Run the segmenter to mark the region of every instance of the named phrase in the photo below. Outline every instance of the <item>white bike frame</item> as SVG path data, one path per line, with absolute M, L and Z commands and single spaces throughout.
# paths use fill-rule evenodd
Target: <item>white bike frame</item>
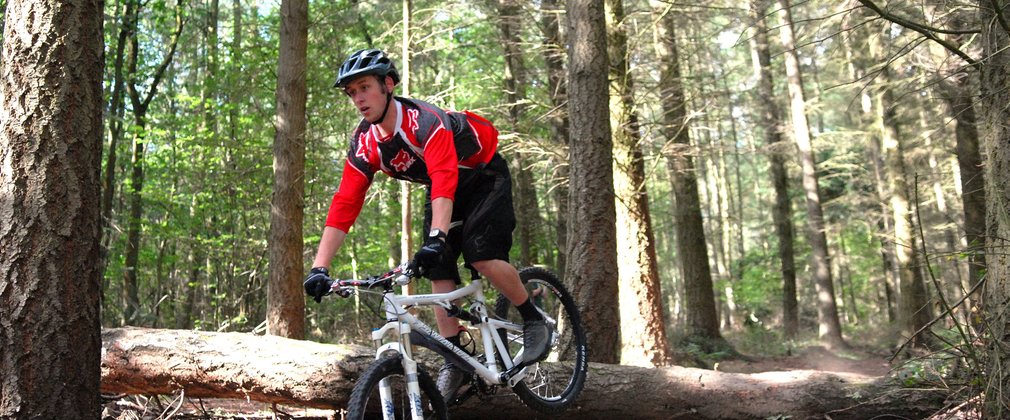
M 412 355 L 409 335 L 413 329 L 418 331 L 452 352 L 472 367 L 477 375 L 490 385 L 502 385 L 502 370 L 498 370 L 496 352 L 503 355 L 505 371 L 513 368 L 522 358 L 522 350 L 512 359 L 508 358 L 508 349 L 496 330 L 501 328 L 518 333 L 522 332 L 522 325 L 489 317 L 483 292 L 483 283 L 479 280 L 473 280 L 469 285 L 449 293 L 414 295 L 400 295 L 393 292 L 383 293 L 387 324 L 371 333 L 376 347 L 376 360 L 394 353 L 401 355 L 407 392 L 413 419 L 423 419 L 420 389 L 417 377 L 417 364 Z M 485 364 L 449 342 L 436 331 L 406 310 L 413 306 L 440 306 L 449 310 L 454 300 L 472 296 L 475 302 L 474 314 L 481 321 L 477 325 L 480 331 L 485 355 Z M 392 420 L 394 416 L 391 386 L 384 378 L 379 385 L 384 419 Z M 506 381 L 510 388 L 523 379 L 526 373 L 526 367 Z M 383 344 L 384 336 L 392 333 L 397 334 L 398 340 Z M 408 279 L 401 275 L 393 283 L 405 285 Z

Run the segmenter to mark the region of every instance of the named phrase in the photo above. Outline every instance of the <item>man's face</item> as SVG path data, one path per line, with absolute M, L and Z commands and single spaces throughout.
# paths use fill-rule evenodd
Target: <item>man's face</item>
M 343 89 L 363 118 L 369 121 L 373 121 L 381 116 L 386 105 L 386 96 L 391 86 L 387 87 L 380 83 L 377 77 L 370 75 L 357 78 L 351 82 Z

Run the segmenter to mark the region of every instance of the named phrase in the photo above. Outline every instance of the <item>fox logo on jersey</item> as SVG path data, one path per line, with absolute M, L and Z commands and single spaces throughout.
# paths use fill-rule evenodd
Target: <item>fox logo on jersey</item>
M 407 122 L 408 128 L 411 132 L 411 134 L 416 134 L 417 129 L 419 128 L 417 120 L 418 120 L 419 112 L 417 109 L 407 109 L 407 114 L 408 118 Z
M 406 172 L 409 167 L 414 163 L 416 159 L 410 156 L 406 151 L 401 149 L 397 154 L 390 162 L 394 169 L 399 172 Z
M 359 135 L 358 144 L 358 148 L 355 155 L 362 160 L 367 161 L 368 159 L 367 140 L 367 136 L 364 132 Z

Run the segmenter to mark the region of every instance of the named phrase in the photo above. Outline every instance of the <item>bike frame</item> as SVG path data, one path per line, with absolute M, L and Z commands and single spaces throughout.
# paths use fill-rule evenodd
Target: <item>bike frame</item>
M 522 350 L 512 359 L 508 358 L 508 350 L 497 331 L 501 328 L 521 334 L 522 325 L 489 317 L 483 290 L 483 283 L 477 278 L 467 286 L 448 293 L 413 295 L 401 295 L 389 290 L 383 292 L 387 322 L 383 327 L 373 330 L 372 339 L 376 346 L 376 360 L 390 354 L 400 354 L 407 384 L 406 388 L 413 418 L 419 419 L 423 418 L 420 389 L 417 377 L 417 363 L 413 357 L 411 349 L 411 332 L 418 331 L 425 343 L 414 343 L 427 347 L 438 346 L 443 351 L 449 352 L 470 366 L 477 375 L 488 385 L 508 384 L 511 388 L 525 377 L 526 367 L 515 371 L 518 362 L 522 357 Z M 480 330 L 485 358 L 485 364 L 449 342 L 436 331 L 409 312 L 407 308 L 418 306 L 440 306 L 448 310 L 453 306 L 452 301 L 472 296 L 475 303 L 472 312 L 480 322 L 471 322 Z M 394 417 L 391 387 L 384 378 L 379 385 L 384 418 L 390 420 Z M 496 354 L 502 354 L 505 370 L 498 370 Z M 383 343 L 385 336 L 394 334 L 397 340 Z M 401 275 L 394 284 L 406 284 L 408 279 Z

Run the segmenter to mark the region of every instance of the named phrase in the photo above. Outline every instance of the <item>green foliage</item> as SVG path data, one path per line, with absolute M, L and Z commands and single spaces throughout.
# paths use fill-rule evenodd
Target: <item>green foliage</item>
M 946 386 L 948 381 L 947 379 L 954 371 L 959 366 L 956 358 L 951 355 L 939 354 L 935 354 L 929 357 L 909 360 L 902 364 L 893 371 L 892 378 L 905 387 L 929 387 Z

